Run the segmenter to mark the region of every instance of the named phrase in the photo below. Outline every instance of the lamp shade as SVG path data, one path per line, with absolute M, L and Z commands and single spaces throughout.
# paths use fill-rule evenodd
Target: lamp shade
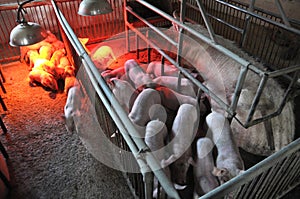
M 79 15 L 88 16 L 93 16 L 101 14 L 105 14 L 109 13 L 113 11 L 111 5 L 105 0 L 84 0 L 80 3 L 78 13 Z
M 31 45 L 39 42 L 43 40 L 47 37 L 47 33 L 39 24 L 31 22 L 23 22 L 14 27 L 10 34 L 10 45 L 13 46 L 22 46 Z

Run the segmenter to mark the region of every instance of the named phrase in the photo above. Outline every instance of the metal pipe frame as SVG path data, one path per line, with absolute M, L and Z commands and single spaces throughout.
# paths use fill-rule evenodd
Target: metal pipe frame
M 50 0 L 53 6 L 57 17 L 63 29 L 74 48 L 77 54 L 82 58 L 82 62 L 95 89 L 100 98 L 103 102 L 106 108 L 109 112 L 123 136 L 131 151 L 134 155 L 141 169 L 142 174 L 145 176 L 148 172 L 152 171 L 153 172 L 164 189 L 170 197 L 179 199 L 180 198 L 172 183 L 168 179 L 165 174 L 163 170 L 161 169 L 159 164 L 155 157 L 149 152 L 150 150 L 143 140 L 138 136 L 139 134 L 123 109 L 116 99 L 111 91 L 98 71 L 96 67 L 91 59 L 85 50 L 65 18 L 57 6 L 54 0 Z
M 177 24 L 182 30 L 186 30 L 191 33 L 195 36 L 216 49 L 228 56 L 242 65 L 240 73 L 236 87 L 233 97 L 233 103 L 229 106 L 201 83 L 196 80 L 191 76 L 182 68 L 177 59 L 177 63 L 169 57 L 162 51 L 156 46 L 152 42 L 152 45 L 156 50 L 170 61 L 174 65 L 180 70 L 180 72 L 190 79 L 194 84 L 200 88 L 206 93 L 214 100 L 229 114 L 228 118 L 230 119 L 235 118 L 239 124 L 246 128 L 272 118 L 280 114 L 289 96 L 286 95 L 279 106 L 280 108 L 273 113 L 254 120 L 252 119 L 256 108 L 259 102 L 260 97 L 262 94 L 266 84 L 267 79 L 270 77 L 275 77 L 293 72 L 300 70 L 300 66 L 291 67 L 272 72 L 267 72 L 260 69 L 252 64 L 248 61 L 240 57 L 222 46 L 215 43 L 210 39 L 191 28 L 183 23 L 183 21 L 179 21 L 171 16 L 143 0 L 135 0 L 173 23 Z M 241 122 L 235 115 L 235 111 L 237 107 L 238 99 L 246 77 L 248 68 L 262 77 L 260 85 L 253 101 L 245 123 Z M 181 30 L 179 34 L 179 39 L 177 47 L 179 52 L 181 52 Z M 132 30 L 136 30 L 133 32 L 137 32 L 138 30 L 134 28 L 132 24 L 125 22 L 125 24 Z M 181 9 L 185 8 L 186 0 L 181 0 Z M 292 81 L 289 85 L 293 85 L 297 82 Z M 248 11 L 239 8 L 241 10 L 248 13 Z M 143 22 L 147 20 L 140 17 Z M 230 5 L 234 8 L 238 8 L 237 6 Z M 161 30 L 158 34 L 161 35 L 162 34 Z M 147 38 L 143 39 L 148 42 Z M 221 2 L 220 0 L 216 0 L 217 2 Z M 131 13 L 135 11 L 130 10 Z M 184 14 L 183 10 L 180 11 Z M 157 30 L 152 28 L 153 31 Z M 166 40 L 169 41 L 170 37 Z M 184 18 L 182 14 L 180 16 Z M 163 36 L 164 38 L 168 36 Z
M 133 32 L 137 33 L 140 37 L 141 38 L 146 41 L 156 50 L 163 56 L 181 72 L 184 76 L 188 78 L 197 86 L 206 93 L 212 98 L 225 110 L 231 115 L 235 115 L 234 114 L 230 109 L 229 105 L 228 105 L 221 100 L 218 96 L 211 91 L 203 84 L 194 78 L 187 70 L 182 67 L 174 60 L 170 57 L 155 44 L 153 42 L 149 41 L 147 37 L 144 35 L 132 25 L 128 23 L 127 25 L 128 25 Z

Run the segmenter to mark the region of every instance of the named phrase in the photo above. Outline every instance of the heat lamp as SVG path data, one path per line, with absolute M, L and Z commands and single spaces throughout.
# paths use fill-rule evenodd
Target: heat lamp
M 93 16 L 102 14 L 106 14 L 111 12 L 113 11 L 111 5 L 106 1 L 108 0 L 84 0 L 80 3 L 79 7 L 78 14 L 84 16 Z
M 23 12 L 26 13 L 26 12 L 23 8 L 24 5 L 35 0 L 27 0 L 19 4 L 17 12 L 17 21 L 19 24 L 15 27 L 12 30 L 10 34 L 10 45 L 15 47 L 20 46 L 25 46 L 34 44 L 39 42 L 43 40 L 47 37 L 47 33 L 39 24 L 32 22 L 27 22 L 24 16 Z M 21 18 L 22 15 L 22 20 Z

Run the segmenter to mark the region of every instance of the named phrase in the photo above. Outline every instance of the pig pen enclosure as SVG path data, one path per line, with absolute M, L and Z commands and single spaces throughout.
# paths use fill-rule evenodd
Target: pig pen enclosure
M 54 118 L 52 123 L 29 127 L 34 132 L 36 128 L 45 132 L 57 127 L 59 137 L 51 138 L 48 144 L 61 151 L 66 147 L 64 143 L 72 143 L 71 153 L 61 152 L 60 164 L 75 157 L 71 164 L 79 158 L 85 159 L 81 164 L 91 164 L 96 168 L 103 164 L 113 169 L 100 170 L 107 176 L 100 182 L 108 181 L 103 191 L 98 178 L 103 175 L 93 171 L 86 175 L 94 175 L 76 188 L 72 189 L 58 183 L 62 188 L 43 193 L 37 193 L 37 198 L 84 197 L 110 198 L 129 197 L 129 188 L 135 198 L 152 198 L 155 189 L 156 198 L 193 198 L 194 180 L 189 181 L 184 189 L 177 188 L 167 176 L 143 139 L 138 136 L 138 128 L 131 122 L 127 112 L 115 91 L 115 86 L 130 76 L 128 68 L 139 66 L 146 71 L 153 62 L 159 63 L 160 69 L 154 73 L 169 74 L 168 66 L 173 65 L 176 70 L 174 91 L 187 91 L 183 80 L 189 80 L 195 88 L 193 95 L 201 107 L 200 124 L 210 112 L 210 108 L 222 110 L 231 124 L 235 141 L 239 147 L 246 171 L 206 193 L 198 193 L 198 197 L 207 198 L 233 197 L 238 198 L 266 198 L 285 197 L 290 198 L 299 196 L 299 151 L 299 87 L 298 72 L 300 68 L 299 43 L 300 37 L 299 22 L 290 19 L 291 26 L 283 25 L 281 17 L 234 1 L 173 1 L 163 4 L 147 1 L 133 1 L 109 0 L 113 8 L 113 13 L 92 17 L 84 17 L 77 15 L 79 1 L 57 0 L 50 3 L 40 2 L 32 3 L 25 7 L 29 21 L 38 22 L 63 42 L 69 61 L 74 65 L 81 97 L 80 113 L 73 116 L 76 135 L 66 131 L 63 121 L 59 119 L 67 99 L 62 88 L 59 92 L 44 91 L 45 96 L 41 96 L 40 100 L 50 101 L 56 105 L 45 104 L 48 110 L 53 108 L 55 116 L 45 111 L 45 118 Z M 9 33 L 15 23 L 7 17 L 16 14 L 17 5 L 0 5 L 2 25 L 1 49 L 0 56 L 4 76 L 11 63 L 21 60 L 19 48 L 8 47 Z M 3 120 L 9 132 L 4 131 L 1 141 L 8 154 L 12 154 L 15 149 L 9 137 L 14 135 L 9 115 L 4 115 Z M 116 58 L 108 65 L 96 62 L 94 58 L 99 46 L 110 46 Z M 142 93 L 143 89 L 156 88 L 141 76 L 135 81 L 131 75 L 131 82 L 139 81 L 137 90 Z M 63 168 L 66 173 L 68 169 L 93 170 L 92 166 L 80 165 Z M 30 144 L 29 149 L 42 153 L 50 154 L 45 151 L 39 152 L 39 148 L 28 139 L 18 138 Z M 196 138 L 210 137 L 204 133 L 205 126 L 201 126 Z M 123 184 L 116 187 L 110 183 L 107 175 Z M 10 94 L 3 93 L 4 103 L 13 104 L 9 98 Z M 217 75 L 216 70 L 224 77 L 229 73 L 233 77 L 224 80 Z M 122 171 L 126 180 L 120 178 L 118 173 L 114 175 L 114 170 Z M 217 83 L 224 84 L 224 92 L 219 92 Z M 202 68 L 209 64 L 214 66 L 210 72 Z M 9 82 L 14 80 L 6 79 L 7 89 L 11 94 Z M 82 38 L 88 38 L 88 43 L 82 47 Z M 31 123 L 46 122 L 47 119 L 37 119 Z M 121 193 L 106 193 L 119 188 Z M 167 88 L 172 85 L 155 81 L 156 84 L 164 84 Z M 22 113 L 11 108 L 11 114 Z M 18 198 L 11 187 L 12 197 Z M 223 65 L 230 66 L 231 70 L 222 68 Z M 25 63 L 20 63 L 19 67 L 26 67 Z M 82 194 L 72 195 L 71 191 Z M 41 158 L 37 161 L 49 161 Z M 229 86 L 224 81 L 232 82 Z M 18 176 L 12 172 L 11 177 Z M 176 8 L 178 13 L 172 13 Z M 35 194 L 27 197 L 34 198 Z M 190 168 L 188 174 L 193 173 Z M 294 193 L 287 193 L 294 189 Z M 6 176 L 1 176 L 4 181 Z M 29 137 L 34 135 L 23 135 Z M 24 127 L 20 126 L 19 131 Z

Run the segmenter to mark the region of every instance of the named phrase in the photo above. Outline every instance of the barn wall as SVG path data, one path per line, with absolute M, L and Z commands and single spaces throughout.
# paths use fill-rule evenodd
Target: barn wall
M 280 0 L 280 1 L 285 12 L 288 18 L 294 19 L 296 20 L 300 20 L 300 14 L 299 10 L 300 6 L 300 0 Z M 278 8 L 276 7 L 275 0 L 256 0 L 255 2 L 255 6 L 264 10 L 278 14 L 279 14 Z M 249 4 L 250 0 L 239 0 L 237 1 L 245 3 Z

